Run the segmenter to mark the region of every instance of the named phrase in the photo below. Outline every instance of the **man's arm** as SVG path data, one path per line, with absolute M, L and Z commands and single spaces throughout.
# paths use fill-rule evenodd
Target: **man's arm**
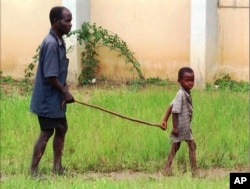
M 74 102 L 74 99 L 71 93 L 69 92 L 68 87 L 67 85 L 63 86 L 65 85 L 61 84 L 57 78 L 58 77 L 48 77 L 48 81 L 51 85 L 57 89 L 63 94 L 63 98 L 65 103 L 69 103 Z

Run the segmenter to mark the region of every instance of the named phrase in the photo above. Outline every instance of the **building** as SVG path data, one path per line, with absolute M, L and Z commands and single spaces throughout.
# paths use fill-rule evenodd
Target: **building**
M 177 80 L 176 75 L 179 68 L 183 66 L 189 66 L 194 69 L 196 76 L 196 86 L 200 87 L 204 87 L 206 82 L 212 82 L 222 74 L 229 74 L 232 79 L 249 81 L 249 0 L 131 0 L 122 1 L 114 0 L 27 0 L 23 1 L 13 0 L 1 0 L 1 69 L 3 76 L 10 76 L 15 79 L 22 79 L 24 76 L 24 70 L 31 61 L 36 49 L 50 28 L 48 14 L 51 7 L 57 5 L 62 5 L 67 7 L 72 11 L 73 17 L 73 26 L 72 30 L 80 28 L 81 24 L 85 22 L 95 23 L 117 34 L 126 42 L 128 46 L 135 54 L 135 56 L 140 63 L 145 78 L 156 77 L 164 79 Z M 105 48 L 98 49 L 100 62 L 99 77 L 104 76 L 109 79 L 116 80 L 128 80 L 135 77 L 135 73 L 129 71 L 130 66 L 125 64 L 122 58 L 117 57 L 117 54 Z M 69 82 L 77 83 L 77 79 L 81 69 L 80 54 L 85 48 L 77 43 L 76 38 L 71 38 L 67 40 L 67 45 L 75 45 L 75 50 L 69 54 L 70 61 L 69 74 Z

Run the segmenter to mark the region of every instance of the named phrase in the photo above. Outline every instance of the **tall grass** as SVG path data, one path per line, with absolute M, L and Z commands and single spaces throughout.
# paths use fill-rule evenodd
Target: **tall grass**
M 67 106 L 67 114 L 69 129 L 67 134 L 63 159 L 63 164 L 71 171 L 79 174 L 93 171 L 102 172 L 121 171 L 127 169 L 152 173 L 160 171 L 164 165 L 170 146 L 169 134 L 172 128 L 171 119 L 168 123 L 168 128 L 165 132 L 158 128 L 144 125 L 119 118 L 101 111 L 74 103 Z M 248 165 L 249 135 L 248 93 L 235 93 L 224 91 L 207 91 L 193 89 L 192 94 L 194 109 L 194 114 L 192 124 L 192 129 L 197 145 L 197 162 L 200 169 L 211 169 L 217 167 L 222 167 L 229 170 L 239 167 Z M 17 91 L 7 95 L 1 95 L 1 112 L 0 116 L 1 130 L 1 174 L 9 176 L 19 174 L 27 175 L 34 143 L 39 133 L 39 126 L 36 116 L 29 112 L 30 95 L 20 96 Z M 100 106 L 127 116 L 151 122 L 160 123 L 165 110 L 176 94 L 176 88 L 157 87 L 153 86 L 136 90 L 125 87 L 104 89 L 92 87 L 92 89 L 86 88 L 80 89 L 73 92 L 76 99 Z M 173 164 L 174 171 L 190 169 L 187 145 L 183 142 Z M 50 173 L 52 165 L 52 145 L 50 140 L 39 167 L 42 173 Z M 193 188 L 204 188 L 201 182 Z M 143 185 L 143 181 L 139 181 L 138 189 Z M 114 189 L 116 184 L 107 181 Z M 126 182 L 121 185 L 126 187 Z M 92 188 L 101 188 L 97 186 Z

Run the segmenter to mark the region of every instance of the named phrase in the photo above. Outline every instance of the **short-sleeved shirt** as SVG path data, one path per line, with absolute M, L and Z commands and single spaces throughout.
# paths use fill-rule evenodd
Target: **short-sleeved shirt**
M 51 85 L 48 81 L 47 77 L 57 77 L 60 83 L 64 85 L 66 84 L 67 73 L 68 67 L 68 60 L 66 54 L 65 44 L 63 40 L 57 37 L 53 30 L 50 30 L 49 34 L 45 38 L 42 43 L 40 47 L 39 60 L 37 71 L 34 84 L 34 87 L 31 99 L 30 110 L 34 113 L 40 116 L 51 118 L 61 118 L 65 117 L 66 107 L 63 109 L 61 108 L 61 104 L 63 101 L 63 97 L 60 91 Z
M 173 100 L 171 104 L 173 105 L 172 109 L 172 113 L 177 113 L 178 115 L 178 127 L 179 133 L 178 137 L 172 136 L 174 142 L 179 142 L 185 140 L 193 140 L 192 132 L 191 129 L 192 109 L 193 109 L 192 105 L 192 101 L 191 96 L 185 89 L 181 87 L 177 93 L 175 99 Z

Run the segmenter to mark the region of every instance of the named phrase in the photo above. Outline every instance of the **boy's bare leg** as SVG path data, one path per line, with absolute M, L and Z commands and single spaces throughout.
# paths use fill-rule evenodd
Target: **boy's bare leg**
M 56 130 L 54 138 L 53 143 L 54 159 L 53 172 L 57 174 L 62 174 L 64 171 L 64 169 L 62 165 L 62 157 L 63 153 L 64 145 L 65 136 L 67 131 L 67 126 L 68 125 L 64 126 L 63 125 L 55 129 Z
M 38 165 L 44 153 L 47 143 L 49 139 L 53 134 L 53 129 L 49 129 L 51 130 L 42 130 L 36 143 L 34 147 L 34 149 L 32 159 L 30 170 L 30 174 L 33 176 L 35 176 L 37 174 L 38 170 Z
M 175 143 L 173 143 L 171 149 L 170 153 L 168 154 L 168 158 L 166 164 L 164 168 L 164 175 L 166 175 L 170 176 L 172 174 L 171 169 L 171 167 L 172 163 L 177 151 L 179 150 L 180 146 L 181 143 L 179 142 Z
M 194 141 L 195 140 L 190 140 L 188 141 L 187 141 L 189 148 L 189 156 L 191 167 L 192 175 L 195 176 L 196 176 L 197 172 L 196 157 L 196 145 Z

